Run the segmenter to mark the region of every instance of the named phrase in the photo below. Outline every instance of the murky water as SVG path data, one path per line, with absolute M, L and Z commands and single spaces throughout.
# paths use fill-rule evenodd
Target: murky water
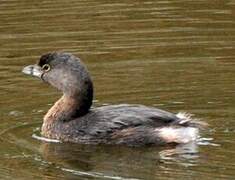
M 234 179 L 235 175 L 235 113 L 234 108 L 235 96 L 235 0 L 210 1 L 202 0 L 195 1 L 187 0 L 132 1 L 80 0 L 31 1 L 27 0 L 1 0 L 0 5 L 0 111 L 1 118 L 0 129 L 0 179 L 134 179 Z M 170 147 L 131 148 L 112 146 L 89 146 L 72 144 L 46 143 L 33 138 L 32 134 L 38 134 L 42 122 L 42 118 L 51 104 L 57 100 L 61 94 L 54 89 L 35 79 L 24 76 L 21 72 L 22 66 L 36 61 L 42 53 L 58 50 L 71 52 L 82 58 L 87 65 L 93 77 L 96 93 L 95 106 L 100 106 L 104 104 L 135 103 L 158 107 L 172 112 L 185 111 L 192 113 L 210 124 L 210 128 L 203 134 L 203 138 L 199 144 L 190 144 L 186 146 Z

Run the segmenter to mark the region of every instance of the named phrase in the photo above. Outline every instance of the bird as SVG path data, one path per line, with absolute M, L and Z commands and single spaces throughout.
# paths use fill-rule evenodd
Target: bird
M 48 111 L 44 117 L 41 129 L 41 135 L 46 138 L 58 140 L 62 142 L 67 142 L 85 144 L 105 144 L 135 146 L 144 146 L 153 145 L 158 146 L 170 144 L 179 144 L 192 142 L 198 139 L 200 130 L 207 125 L 205 122 L 195 119 L 188 113 L 180 113 L 176 114 L 153 107 L 149 107 L 144 105 L 134 104 L 118 104 L 96 107 L 92 107 L 94 89 L 92 79 L 85 64 L 80 59 L 71 53 L 61 52 L 51 52 L 45 54 L 40 57 L 39 61 L 35 64 L 24 67 L 22 71 L 24 74 L 33 76 L 38 78 L 62 92 L 62 96 Z

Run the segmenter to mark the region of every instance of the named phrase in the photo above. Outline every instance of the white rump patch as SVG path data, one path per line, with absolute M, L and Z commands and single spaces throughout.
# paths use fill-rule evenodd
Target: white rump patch
M 159 137 L 163 139 L 165 142 L 170 143 L 188 143 L 194 141 L 196 141 L 199 136 L 199 132 L 197 128 L 193 127 L 165 127 L 163 128 L 159 128 L 155 130 L 157 132 Z

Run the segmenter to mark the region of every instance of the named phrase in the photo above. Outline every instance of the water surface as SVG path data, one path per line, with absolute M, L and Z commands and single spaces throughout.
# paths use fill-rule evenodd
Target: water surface
M 0 2 L 0 113 L 1 117 L 0 130 L 0 179 L 155 179 L 235 179 L 235 156 L 234 152 L 235 122 L 234 100 L 235 90 L 234 78 L 235 74 L 235 23 L 234 16 L 235 0 L 205 1 L 177 0 L 142 1 L 138 0 L 112 1 L 102 0 L 98 1 L 90 0 L 60 0 L 50 1 L 9 0 Z M 192 113 L 210 124 L 210 128 L 202 134 L 204 139 L 198 144 L 190 144 L 186 146 L 168 147 L 131 148 L 115 146 L 95 146 L 41 142 L 31 136 L 39 133 L 43 116 L 51 105 L 60 97 L 61 93 L 37 80 L 23 75 L 21 71 L 22 67 L 28 64 L 35 63 L 42 54 L 51 51 L 64 51 L 73 53 L 81 58 L 87 65 L 93 77 L 95 88 L 95 99 L 94 106 L 99 106 L 107 104 L 130 103 L 152 106 L 174 112 L 184 111 Z

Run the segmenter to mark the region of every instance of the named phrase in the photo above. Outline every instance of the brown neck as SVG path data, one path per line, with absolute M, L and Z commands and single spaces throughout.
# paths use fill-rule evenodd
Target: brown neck
M 56 124 L 60 122 L 61 123 L 72 120 L 74 115 L 75 115 L 77 107 L 79 107 L 78 103 L 75 99 L 68 96 L 63 95 L 56 103 L 52 106 L 44 117 L 44 121 L 42 127 L 42 135 L 49 138 L 57 138 L 53 135 L 55 135 Z
M 90 81 L 85 81 L 82 87 L 84 87 L 77 93 L 64 93 L 64 94 L 50 109 L 47 113 L 44 118 L 44 123 L 46 122 L 50 122 L 55 120 L 68 121 L 72 120 L 76 118 L 84 115 L 88 113 L 90 108 L 92 104 L 93 96 L 93 85 L 91 81 L 89 80 Z
M 71 117 L 74 115 L 78 105 L 77 101 L 74 101 L 76 100 L 67 96 L 64 95 L 52 106 L 44 117 L 44 122 L 50 122 L 56 120 L 60 120 L 64 121 L 67 120 L 71 120 Z

